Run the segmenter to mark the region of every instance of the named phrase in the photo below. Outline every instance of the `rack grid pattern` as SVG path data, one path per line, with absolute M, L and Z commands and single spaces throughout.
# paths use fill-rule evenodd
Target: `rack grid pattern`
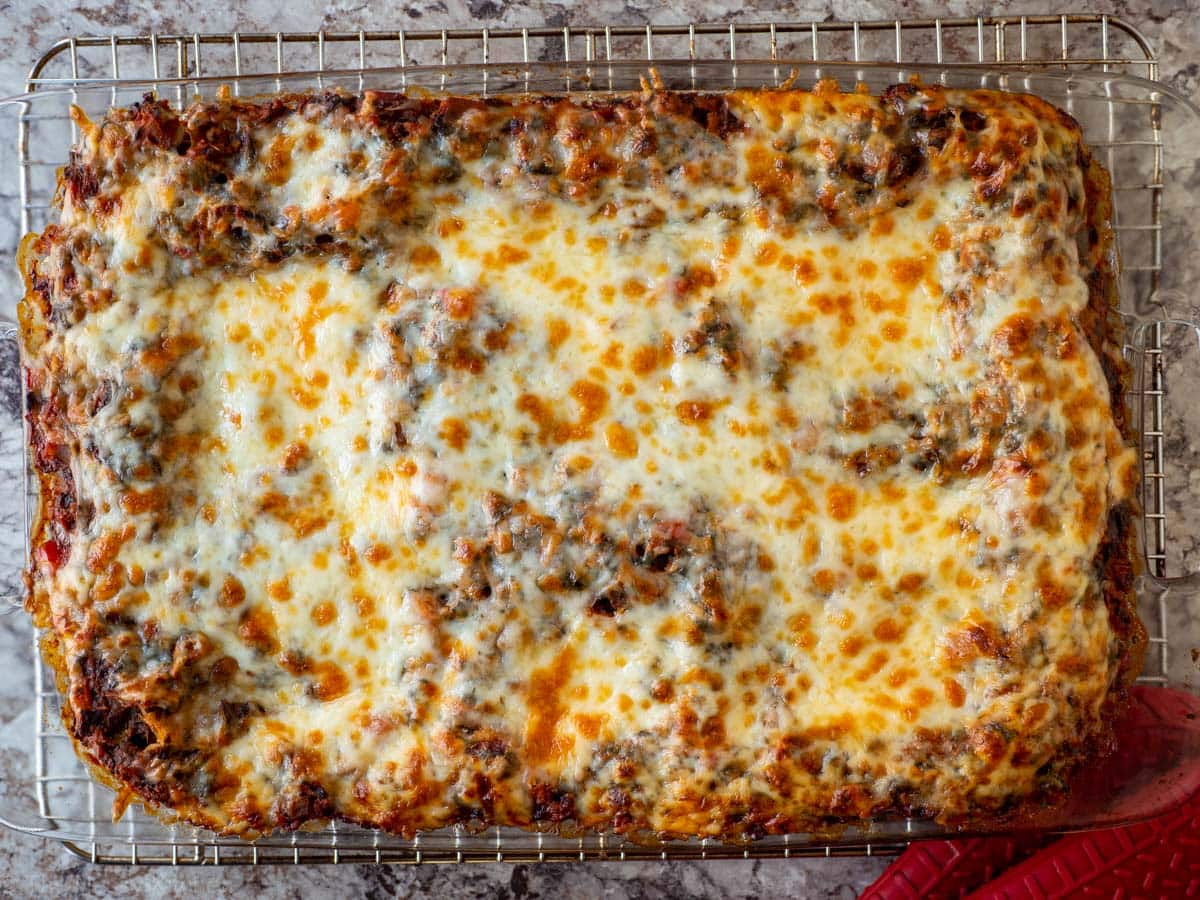
M 1147 40 L 1132 25 L 1110 16 L 1082 14 L 1024 17 L 833 22 L 377 31 L 255 34 L 125 35 L 67 38 L 53 45 L 30 70 L 29 92 L 112 85 L 113 95 L 140 85 L 183 103 L 190 86 L 224 78 L 237 94 L 245 77 L 308 74 L 316 86 L 333 74 L 393 69 L 401 85 L 413 67 L 584 61 L 601 72 L 608 61 L 719 60 L 735 63 L 752 60 L 778 61 L 785 78 L 787 63 L 927 64 L 947 68 L 982 66 L 999 71 L 1102 71 L 1158 79 L 1158 63 Z M 34 787 L 45 834 L 69 833 L 68 849 L 94 863 L 193 865 L 288 863 L 386 863 L 887 855 L 904 849 L 903 840 L 814 843 L 806 836 L 769 838 L 742 847 L 703 841 L 640 845 L 609 835 L 588 835 L 573 839 L 501 829 L 486 832 L 486 839 L 454 829 L 408 840 L 339 825 L 250 844 L 222 838 L 188 826 L 164 826 L 134 807 L 114 826 L 108 810 L 111 793 L 97 784 L 80 765 L 60 724 L 58 691 L 34 647 L 36 722 Z M 1090 142 L 1114 176 L 1124 276 L 1138 279 L 1140 295 L 1157 290 L 1162 269 L 1163 146 L 1161 129 L 1151 110 L 1144 133 L 1119 136 L 1111 115 L 1108 139 Z M 1143 471 L 1146 556 L 1152 575 L 1166 575 L 1167 530 L 1164 499 L 1163 326 L 1155 326 L 1141 351 L 1148 371 L 1142 388 L 1146 420 Z M 69 127 L 64 114 L 25 111 L 18 121 L 20 222 L 23 232 L 43 228 L 50 212 L 56 171 L 65 160 L 41 157 L 42 148 L 63 146 L 43 136 Z M 1143 684 L 1167 682 L 1166 610 L 1160 595 L 1157 615 L 1147 622 L 1151 641 Z M 905 832 L 920 835 L 923 823 L 908 821 Z M 1137 168 L 1137 180 L 1122 181 L 1122 171 Z

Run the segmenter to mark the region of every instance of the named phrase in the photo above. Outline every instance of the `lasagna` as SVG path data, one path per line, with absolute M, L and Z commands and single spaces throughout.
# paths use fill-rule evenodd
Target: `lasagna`
M 821 83 L 811 90 L 472 97 L 324 92 L 198 101 L 181 110 L 153 97 L 88 122 L 60 177 L 53 223 L 23 243 L 22 335 L 31 459 L 39 487 L 27 602 L 62 690 L 64 723 L 84 761 L 120 795 L 171 819 L 248 837 L 335 819 L 407 835 L 444 826 L 504 826 L 744 839 L 894 816 L 990 819 L 1061 794 L 1073 765 L 1104 748 L 1107 724 L 1141 661 L 1131 529 L 1136 463 L 1128 435 L 1109 183 L 1069 116 L 1032 96 L 901 84 L 874 95 Z

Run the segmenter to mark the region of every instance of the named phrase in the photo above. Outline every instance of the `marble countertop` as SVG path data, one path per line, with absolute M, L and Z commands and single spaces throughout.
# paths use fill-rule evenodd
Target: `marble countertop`
M 69 854 L 58 843 L 0 828 L 0 896 L 189 897 L 206 889 L 267 899 L 340 893 L 365 896 L 558 897 L 751 897 L 770 895 L 823 898 L 856 896 L 888 866 L 879 858 L 692 862 L 392 867 L 172 869 L 95 867 Z M 280 4 L 263 0 L 205 3 L 194 0 L 44 0 L 0 5 L 7 26 L 0 34 L 0 97 L 21 92 L 30 64 L 56 39 L 75 34 L 259 31 L 286 29 L 376 29 L 523 25 L 711 21 L 821 20 L 976 15 L 978 4 L 850 0 L 818 2 L 679 0 L 668 14 L 654 0 L 593 0 L 587 4 L 547 0 L 413 0 L 384 7 L 356 0 L 291 0 L 280 14 Z M 12 660 L 0 682 L 0 816 L 4 815 L 6 787 L 28 781 L 34 724 L 31 698 L 28 627 L 19 611 L 0 611 L 0 660 Z M 1200 0 L 1162 0 L 1147 14 L 1144 4 L 1128 2 L 1077 3 L 1091 12 L 1108 12 L 1138 24 L 1160 55 L 1162 79 L 1188 97 L 1200 97 Z M 22 527 L 18 495 L 19 423 L 15 352 L 6 342 L 0 346 L 0 593 L 16 589 L 11 575 L 20 560 Z M 1185 524 L 1200 497 L 1200 439 L 1171 435 L 1167 450 L 1178 463 L 1168 495 L 1168 513 Z M 12 276 L 12 255 L 19 232 L 15 176 L 0 184 L 0 314 L 10 317 L 17 283 Z M 1179 284 L 1197 284 L 1196 232 L 1183 228 L 1164 234 L 1164 254 L 1185 266 Z M 1200 569 L 1200 525 L 1174 530 L 1171 565 Z M 1188 396 L 1200 387 L 1196 366 L 1187 359 L 1167 369 L 1173 396 Z M 1027 3 L 995 2 L 986 11 L 996 14 L 1059 12 Z M 1200 618 L 1194 598 L 1170 627 L 1192 627 L 1200 648 Z M 1200 435 L 1200 406 L 1178 414 L 1186 435 Z M 1180 197 L 1192 197 L 1200 187 L 1200 166 L 1193 166 Z M 0 163 L 11 164 L 11 148 L 0 148 Z

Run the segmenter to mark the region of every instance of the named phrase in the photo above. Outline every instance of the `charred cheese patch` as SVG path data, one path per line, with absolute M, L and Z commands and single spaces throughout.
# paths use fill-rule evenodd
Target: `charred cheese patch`
M 568 100 L 309 95 L 195 105 L 181 114 L 152 100 L 89 125 L 61 180 L 59 220 L 22 251 L 29 290 L 22 307 L 34 457 L 42 487 L 30 605 L 66 682 L 66 725 L 91 763 L 158 809 L 219 830 L 251 835 L 331 816 L 406 833 L 453 823 L 551 825 L 742 837 L 891 812 L 959 816 L 1001 811 L 1050 788 L 1094 738 L 1136 655 L 1137 627 L 1129 612 L 1128 510 L 1133 464 L 1123 431 L 1105 179 L 1068 118 L 1030 97 L 900 86 L 877 97 L 820 90 Z

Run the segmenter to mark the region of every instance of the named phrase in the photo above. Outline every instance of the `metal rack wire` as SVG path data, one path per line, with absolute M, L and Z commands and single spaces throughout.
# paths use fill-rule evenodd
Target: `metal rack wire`
M 298 32 L 74 37 L 57 42 L 32 66 L 28 91 L 112 85 L 114 91 L 131 83 L 169 80 L 180 103 L 189 79 L 310 73 L 318 86 L 324 72 L 467 63 L 509 63 L 678 59 L 773 60 L 781 62 L 926 63 L 948 68 L 983 65 L 999 70 L 1103 71 L 1157 79 L 1158 63 L 1147 40 L 1132 25 L 1111 16 L 1081 15 L 805 23 L 708 24 L 417 31 Z M 34 649 L 36 723 L 33 791 L 47 832 L 71 833 L 67 848 L 91 862 L 183 865 L 291 863 L 399 863 L 610 859 L 826 856 L 891 854 L 906 846 L 901 840 L 812 845 L 778 837 L 740 848 L 703 841 L 644 847 L 602 834 L 569 839 L 494 828 L 484 840 L 457 830 L 406 840 L 343 826 L 248 844 L 182 826 L 166 827 L 133 808 L 118 826 L 109 822 L 108 797 L 80 765 L 59 722 L 57 689 Z M 1157 289 L 1162 269 L 1163 143 L 1152 113 L 1142 134 L 1119 134 L 1111 121 L 1107 140 L 1092 141 L 1114 175 L 1124 273 L 1147 295 Z M 1152 574 L 1166 574 L 1167 527 L 1164 497 L 1163 334 L 1155 330 L 1143 352 L 1148 366 L 1145 474 L 1145 551 Z M 66 146 L 51 136 L 69 127 L 64 115 L 26 111 L 18 122 L 20 222 L 23 233 L 43 227 L 49 214 L 56 170 L 65 159 L 41 156 L 43 148 Z M 1160 605 L 1149 623 L 1151 648 L 1143 683 L 1167 683 L 1166 610 Z M 1135 181 L 1121 180 L 1130 167 L 1141 173 Z M 920 834 L 920 823 L 907 822 L 907 832 Z

